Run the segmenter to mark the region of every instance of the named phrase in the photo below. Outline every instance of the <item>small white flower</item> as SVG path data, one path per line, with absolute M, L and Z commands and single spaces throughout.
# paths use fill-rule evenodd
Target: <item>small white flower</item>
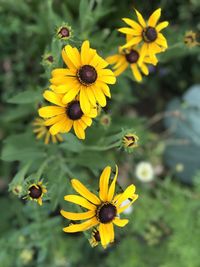
M 131 214 L 133 210 L 133 206 L 132 205 L 130 206 L 122 212 L 125 214 Z M 129 199 L 126 199 L 125 202 L 124 200 L 120 206 L 121 207 L 123 207 L 127 205 L 131 202 Z
M 137 178 L 143 182 L 151 182 L 154 178 L 154 170 L 152 165 L 150 164 L 152 163 L 146 162 L 141 162 L 137 164 L 135 173 Z

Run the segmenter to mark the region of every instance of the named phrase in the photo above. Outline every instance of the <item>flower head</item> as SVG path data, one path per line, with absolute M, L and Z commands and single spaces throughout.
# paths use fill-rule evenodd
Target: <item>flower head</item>
M 42 200 L 45 193 L 46 195 L 47 191 L 46 187 L 47 186 L 43 185 L 42 181 L 39 181 L 39 182 L 31 184 L 28 189 L 28 191 L 27 195 L 23 198 L 33 200 L 37 202 L 40 205 L 42 205 Z
M 62 51 L 62 57 L 64 61 L 68 68 L 64 68 L 56 69 L 52 71 L 52 77 L 51 82 L 55 87 L 55 91 L 58 93 L 63 93 L 64 95 L 61 101 L 66 104 L 72 101 L 76 96 L 80 94 L 80 105 L 82 110 L 84 114 L 88 114 L 93 106 L 96 106 L 96 103 L 103 107 L 106 106 L 106 96 L 111 98 L 110 90 L 107 84 L 114 84 L 116 81 L 114 74 L 110 69 L 105 69 L 108 65 L 108 63 L 100 57 L 94 49 L 90 48 L 89 41 L 84 41 L 81 48 L 81 52 L 78 51 L 78 49 L 67 44 Z
M 132 152 L 134 148 L 138 146 L 138 142 L 139 138 L 136 134 L 130 132 L 126 132 L 128 133 L 125 133 L 122 139 L 122 145 L 127 152 Z
M 60 39 L 65 40 L 69 40 L 67 39 L 71 38 L 72 34 L 72 30 L 70 26 L 67 24 L 65 23 L 57 29 L 57 35 Z
M 140 66 L 138 64 L 140 57 L 141 53 L 140 50 L 142 50 L 135 47 L 131 47 L 126 49 L 122 49 L 120 46 L 118 54 L 113 55 L 106 58 L 107 61 L 111 64 L 115 64 L 113 68 L 114 70 L 114 74 L 117 76 L 121 74 L 123 72 L 130 66 L 131 69 L 134 77 L 135 77 L 136 81 L 140 82 L 142 79 L 141 71 L 144 75 L 149 75 L 149 71 L 147 65 L 147 64 L 151 64 L 156 65 L 158 61 L 157 60 L 157 59 L 154 54 L 150 59 L 150 57 L 146 55 L 141 62 Z M 127 36 L 127 39 L 131 37 Z
M 94 228 L 92 232 L 91 237 L 89 240 L 91 246 L 94 247 L 98 245 L 101 240 L 99 230 L 96 228 Z
M 50 102 L 55 104 L 55 106 L 48 106 L 40 108 L 38 112 L 40 116 L 46 119 L 45 124 L 46 126 L 50 126 L 49 130 L 51 135 L 55 135 L 59 133 L 66 133 L 70 131 L 73 126 L 75 133 L 77 137 L 81 139 L 85 139 L 85 129 L 92 124 L 92 118 L 95 118 L 97 115 L 97 109 L 93 107 L 88 114 L 84 114 L 81 108 L 79 99 L 77 98 L 66 104 L 63 104 L 62 99 L 64 95 L 63 94 L 59 94 L 49 90 L 46 90 L 43 95 L 45 99 Z
M 151 164 L 152 163 L 146 162 L 141 162 L 137 164 L 135 173 L 137 178 L 143 182 L 151 182 L 154 178 L 154 170 Z
M 101 243 L 104 248 L 106 248 L 108 244 L 114 242 L 114 225 L 121 227 L 123 227 L 128 223 L 128 219 L 120 219 L 119 215 L 133 203 L 138 197 L 135 193 L 135 187 L 133 184 L 127 187 L 125 191 L 122 193 L 115 195 L 115 190 L 116 182 L 118 174 L 118 170 L 116 167 L 116 173 L 109 187 L 109 181 L 111 173 L 111 167 L 107 166 L 103 171 L 100 177 L 99 184 L 99 196 L 97 196 L 88 190 L 79 180 L 73 179 L 72 182 L 72 186 L 74 189 L 81 196 L 75 195 L 66 195 L 65 200 L 79 205 L 88 210 L 81 213 L 74 213 L 61 210 L 62 216 L 70 220 L 87 220 L 79 224 L 70 225 L 62 229 L 66 232 L 71 233 L 85 231 L 93 227 L 98 227 Z M 127 206 L 120 207 L 124 200 L 128 199 L 130 197 L 131 201 Z
M 138 21 L 138 22 L 135 21 L 128 18 L 123 18 L 123 21 L 131 27 L 131 28 L 127 27 L 121 28 L 119 30 L 120 32 L 130 36 L 131 37 L 123 47 L 123 48 L 127 48 L 132 46 L 135 45 L 140 45 L 141 47 L 141 52 L 140 50 L 141 55 L 139 61 L 139 65 L 141 64 L 143 59 L 145 55 L 149 55 L 151 58 L 153 54 L 154 54 L 162 52 L 167 49 L 168 46 L 165 38 L 161 32 L 161 30 L 167 27 L 169 23 L 166 21 L 162 22 L 158 24 L 158 21 L 161 15 L 161 8 L 156 9 L 149 18 L 147 22 L 145 22 L 145 21 L 141 14 L 135 9 L 136 14 Z
M 185 33 L 184 40 L 185 45 L 189 47 L 190 48 L 200 45 L 200 44 L 197 40 L 197 33 L 193 32 L 194 31 L 189 31 Z
M 62 142 L 63 140 L 62 136 L 60 134 L 52 135 L 49 130 L 49 127 L 45 125 L 45 120 L 44 120 L 40 118 L 36 118 L 33 123 L 34 129 L 33 131 L 36 135 L 36 139 L 40 139 L 44 137 L 44 143 L 48 145 L 51 139 L 53 143 L 57 143 L 57 141 L 58 141 Z

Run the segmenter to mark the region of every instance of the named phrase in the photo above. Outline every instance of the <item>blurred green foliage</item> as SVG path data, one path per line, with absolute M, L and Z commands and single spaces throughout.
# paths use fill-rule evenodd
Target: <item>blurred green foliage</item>
M 66 1 L 53 0 L 39 1 L 29 0 L 0 0 L 0 84 L 2 101 L 0 105 L 1 115 L 1 127 L 0 134 L 2 151 L 0 173 L 0 267 L 34 267 L 101 266 L 110 267 L 119 265 L 123 267 L 199 267 L 200 217 L 200 176 L 197 171 L 200 167 L 199 160 L 199 108 L 196 94 L 190 97 L 187 90 L 191 85 L 200 83 L 199 68 L 199 46 L 189 49 L 184 43 L 184 35 L 186 31 L 200 32 L 200 2 L 196 0 L 186 1 L 170 0 L 152 1 L 80 0 Z M 118 78 L 117 84 L 112 87 L 112 99 L 102 114 L 111 115 L 111 125 L 105 128 L 97 118 L 93 126 L 87 130 L 87 137 L 84 143 L 71 134 L 66 134 L 63 144 L 46 146 L 42 141 L 37 141 L 33 133 L 32 122 L 37 115 L 37 109 L 42 103 L 42 92 L 48 87 L 51 69 L 62 65 L 60 53 L 62 47 L 66 42 L 56 37 L 56 30 L 64 21 L 72 27 L 73 36 L 69 43 L 79 46 L 83 40 L 89 39 L 92 46 L 104 57 L 116 52 L 118 45 L 125 41 L 116 29 L 123 25 L 121 17 L 133 17 L 133 7 L 139 9 L 146 18 L 158 7 L 162 7 L 162 19 L 170 20 L 170 26 L 165 33 L 169 43 L 169 49 L 159 57 L 159 66 L 151 69 L 151 73 L 141 84 L 135 83 L 128 72 Z M 131 220 L 126 228 L 117 230 L 116 242 L 105 251 L 100 247 L 92 249 L 83 234 L 63 234 L 62 227 L 68 223 L 63 220 L 59 213 L 60 208 L 66 206 L 62 198 L 65 194 L 72 193 L 69 178 L 77 177 L 91 189 L 97 189 L 98 177 L 102 169 L 108 164 L 114 167 L 116 162 L 120 170 L 119 181 L 121 187 L 134 182 L 140 197 L 134 207 L 134 212 L 126 216 Z M 48 194 L 42 207 L 33 202 L 22 200 L 28 182 L 41 177 L 47 185 Z M 135 165 L 142 160 L 150 161 L 158 169 L 165 169 L 156 174 L 155 181 L 151 184 L 143 184 L 135 179 Z M 131 155 L 119 149 L 125 129 L 130 129 L 140 137 L 139 146 Z M 187 119 L 184 123 L 171 113 L 164 127 L 161 119 L 166 116 L 165 108 L 174 97 L 181 99 L 182 94 L 186 105 L 177 100 L 175 106 L 179 113 L 184 113 Z M 179 137 L 192 141 L 185 150 L 183 146 L 171 144 Z M 194 183 L 189 187 L 176 181 L 177 176 L 188 182 L 195 174 Z M 171 133 L 171 124 L 175 120 L 179 127 Z M 180 162 L 185 168 L 178 176 L 177 166 Z M 170 168 L 165 167 L 163 161 L 164 150 L 166 161 Z M 53 62 L 48 62 L 47 55 L 53 56 Z M 168 149 L 173 145 L 173 153 Z

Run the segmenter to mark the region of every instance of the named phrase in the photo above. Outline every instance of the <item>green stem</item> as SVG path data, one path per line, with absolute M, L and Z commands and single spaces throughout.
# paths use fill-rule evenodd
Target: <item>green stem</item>
M 87 150 L 92 151 L 104 151 L 109 150 L 113 148 L 118 147 L 120 145 L 119 142 L 119 141 L 115 143 L 108 146 L 98 147 L 100 146 L 89 146 L 85 149 Z

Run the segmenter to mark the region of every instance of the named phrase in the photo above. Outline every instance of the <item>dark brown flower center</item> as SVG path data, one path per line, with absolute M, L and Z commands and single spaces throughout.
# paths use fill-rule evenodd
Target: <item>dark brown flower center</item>
M 97 242 L 100 242 L 101 240 L 99 231 L 97 231 L 94 233 L 94 237 Z
M 38 184 L 37 187 L 34 185 L 30 187 L 29 190 L 29 196 L 34 199 L 37 199 L 41 197 L 42 193 L 42 189 Z
M 95 82 L 97 78 L 97 74 L 96 70 L 93 66 L 89 65 L 85 65 L 81 67 L 78 71 L 77 75 L 80 82 L 86 85 L 89 85 Z
M 65 27 L 62 27 L 59 32 L 59 33 L 61 36 L 61 38 L 64 38 L 69 37 L 70 33 L 69 29 Z
M 70 103 L 69 104 L 66 111 L 68 117 L 72 120 L 77 120 L 81 118 L 83 114 L 82 110 L 81 109 L 79 101 L 74 101 Z
M 117 213 L 116 207 L 110 203 L 105 203 L 101 206 L 100 206 L 97 212 L 97 215 L 100 222 L 105 224 L 111 222 L 115 217 Z
M 157 32 L 155 28 L 151 27 L 146 27 L 148 28 L 144 29 L 142 34 L 143 38 L 144 41 L 149 43 L 154 42 L 157 38 Z
M 53 56 L 49 56 L 45 59 L 48 61 L 52 63 L 53 63 L 54 59 L 53 61 Z
M 125 55 L 127 61 L 131 64 L 136 63 L 138 61 L 139 57 L 139 53 L 135 50 L 131 50 L 128 54 Z

